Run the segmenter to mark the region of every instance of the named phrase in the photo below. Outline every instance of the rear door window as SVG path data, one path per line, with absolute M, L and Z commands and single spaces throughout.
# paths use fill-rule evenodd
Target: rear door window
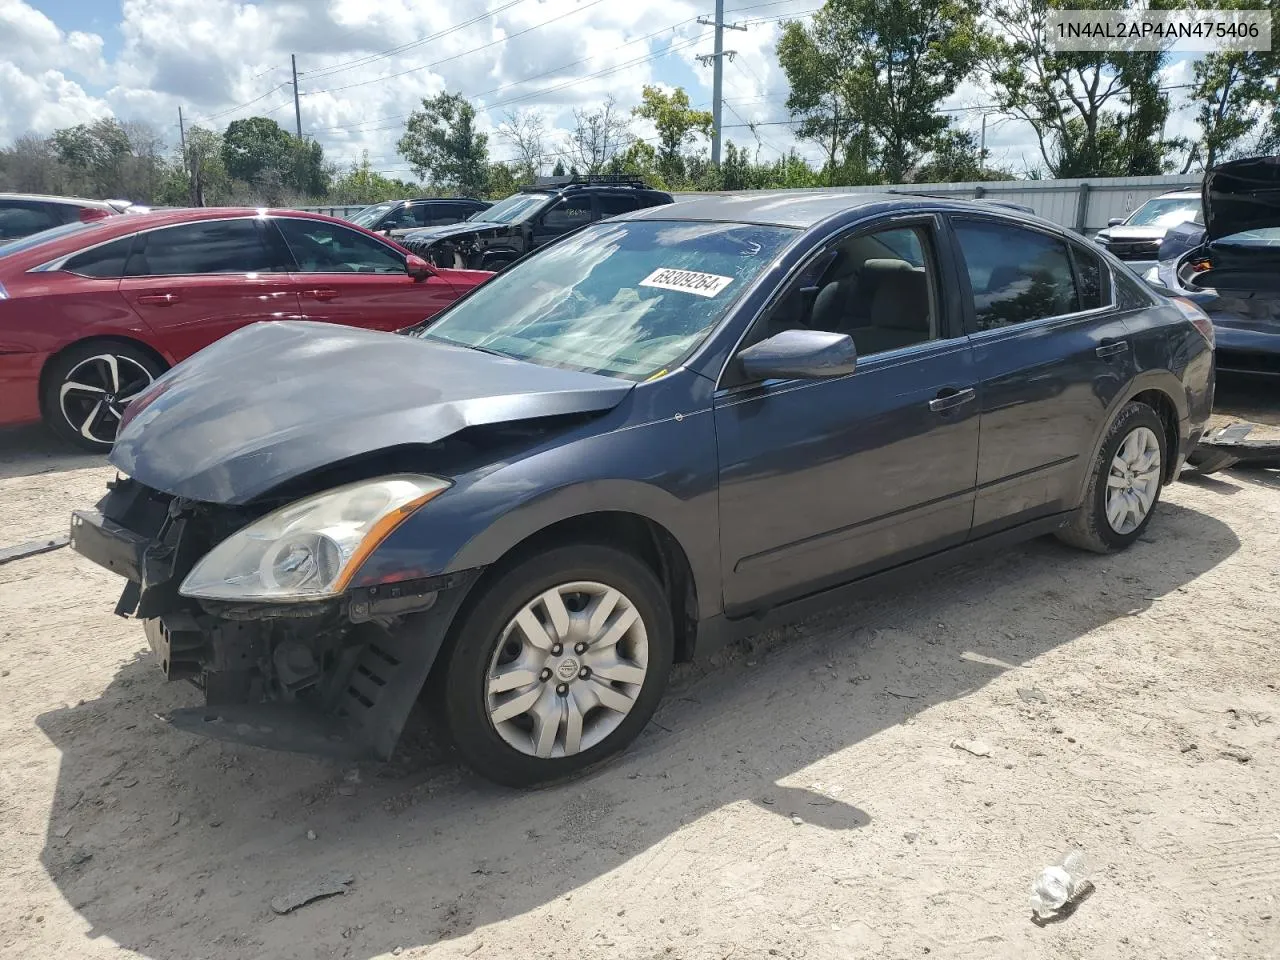
M 132 277 L 288 272 L 288 264 L 282 263 L 279 253 L 268 249 L 262 240 L 255 218 L 240 219 L 204 221 L 153 230 L 138 236 L 127 262 L 125 274 Z
M 330 222 L 292 217 L 277 217 L 274 221 L 286 241 L 300 272 L 307 273 L 343 273 L 406 274 L 405 258 L 385 244 L 364 234 Z
M 597 197 L 601 218 L 608 218 L 632 211 L 638 208 L 638 200 L 634 195 L 604 194 Z
M 955 218 L 953 225 L 970 284 L 976 327 L 980 332 L 1076 312 L 1080 307 L 1066 242 L 1047 234 L 1005 223 Z
M 63 205 L 41 203 L 37 201 L 24 201 L 0 200 L 0 242 L 27 236 L 65 223 L 68 219 L 64 216 Z

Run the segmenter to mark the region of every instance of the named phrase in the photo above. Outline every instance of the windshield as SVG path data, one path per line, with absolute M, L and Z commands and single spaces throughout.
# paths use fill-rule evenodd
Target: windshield
M 472 220 L 507 224 L 522 221 L 531 216 L 551 197 L 547 193 L 519 193 L 502 200 L 490 207 L 472 214 L 468 219 Z
M 365 207 L 350 217 L 350 221 L 363 227 L 369 227 L 394 206 L 394 202 L 384 202 Z
M 649 379 L 676 365 L 707 336 L 734 301 L 798 234 L 789 228 L 737 224 L 664 221 L 625 221 L 598 224 L 571 235 L 492 279 L 417 335 L 545 365 L 638 380 Z
M 87 223 L 76 221 L 47 229 L 15 240 L 0 244 L 0 257 L 8 256 L 69 235 L 93 228 L 103 221 L 95 221 Z
M 1173 227 L 1188 221 L 1203 223 L 1200 199 L 1155 198 L 1149 201 L 1133 213 L 1124 224 L 1130 226 L 1144 226 Z

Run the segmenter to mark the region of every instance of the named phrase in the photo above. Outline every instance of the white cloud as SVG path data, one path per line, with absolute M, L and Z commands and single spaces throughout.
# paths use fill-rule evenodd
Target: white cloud
M 189 120 L 222 129 L 231 119 L 264 114 L 293 129 L 290 53 L 298 55 L 303 131 L 320 139 L 331 159 L 347 162 L 367 151 L 377 167 L 402 175 L 408 167 L 394 150 L 405 119 L 423 98 L 443 90 L 459 91 L 481 104 L 480 127 L 493 133 L 505 108 L 538 109 L 564 134 L 575 107 L 592 108 L 613 94 L 625 112 L 637 103 L 644 83 L 684 84 L 694 105 L 710 106 L 712 71 L 695 57 L 712 51 L 710 28 L 695 22 L 711 10 L 706 0 L 517 0 L 486 0 L 487 13 L 473 0 L 188 0 L 122 0 L 118 48 L 107 61 L 101 35 L 63 29 L 26 0 L 0 0 L 0 143 L 31 129 L 41 132 L 111 113 L 123 119 L 147 119 L 173 140 L 179 105 Z M 770 160 L 795 146 L 811 160 L 821 156 L 819 147 L 795 142 L 785 107 L 787 84 L 774 54 L 783 17 L 812 11 L 818 0 L 730 0 L 727 20 L 749 23 L 748 31 L 725 31 L 725 47 L 737 53 L 724 67 L 726 137 Z M 1039 160 L 1034 138 L 1026 124 L 989 117 L 987 142 L 995 161 L 1019 170 Z M 943 106 L 970 107 L 990 101 L 979 85 L 966 82 Z M 978 133 L 982 110 L 953 110 L 956 123 Z M 1189 114 L 1175 111 L 1169 133 L 1188 133 Z M 505 158 L 511 149 L 494 137 L 490 154 Z M 652 135 L 649 124 L 634 123 L 637 135 Z M 1168 82 L 1188 68 L 1175 63 Z

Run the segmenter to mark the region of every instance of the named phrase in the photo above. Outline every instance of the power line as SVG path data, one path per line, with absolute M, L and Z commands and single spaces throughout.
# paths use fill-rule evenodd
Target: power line
M 573 67 L 598 59 L 598 56 L 588 56 L 520 79 L 501 84 L 496 87 L 479 93 L 466 95 L 468 100 L 475 100 L 550 75 L 556 74 Z M 619 50 L 674 30 L 693 22 L 696 18 L 691 17 L 684 20 L 622 43 L 612 49 Z M 322 131 L 347 131 L 360 132 L 362 129 L 359 125 L 406 118 L 410 114 L 399 114 L 372 118 L 350 125 L 340 125 L 314 129 Z M 376 132 L 384 128 L 362 128 L 364 132 Z M 486 106 L 486 110 L 494 108 Z
M 289 85 L 287 81 L 276 86 L 259 96 L 243 103 L 236 105 L 216 113 L 200 118 L 192 122 L 199 122 L 199 119 L 206 121 L 215 120 L 265 99 L 274 93 Z
M 380 52 L 333 64 L 302 73 L 310 79 L 318 79 L 394 56 L 407 50 L 430 42 L 475 24 L 489 17 L 493 17 L 527 0 L 511 0 L 508 3 L 441 31 L 397 46 Z
M 411 73 L 433 68 L 460 58 L 511 40 L 552 23 L 580 13 L 605 1 L 606 0 L 591 0 L 576 9 L 541 22 L 525 29 L 490 42 L 431 63 L 422 65 L 392 74 L 331 88 L 314 91 L 308 91 L 306 95 L 315 95 L 323 93 L 331 93 L 397 78 Z

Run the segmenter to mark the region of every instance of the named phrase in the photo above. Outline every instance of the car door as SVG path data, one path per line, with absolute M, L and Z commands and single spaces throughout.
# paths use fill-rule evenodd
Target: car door
M 975 537 L 1075 507 L 1110 404 L 1135 374 L 1128 329 L 1116 309 L 1109 268 L 1090 249 L 1054 233 L 1001 219 L 959 216 L 951 218 L 962 265 L 961 279 L 975 367 L 980 380 L 981 412 L 977 491 L 973 533 Z
M 436 273 L 420 281 L 407 274 L 405 253 L 371 236 L 336 223 L 311 218 L 280 216 L 271 220 L 284 237 L 295 263 L 293 278 L 305 319 L 390 331 L 404 328 L 434 316 L 457 297 L 456 289 Z
M 575 192 L 563 197 L 538 216 L 532 226 L 532 240 L 533 248 L 539 247 L 563 235 L 600 218 L 600 214 L 593 201 L 593 197 L 589 193 Z
M 180 360 L 250 322 L 298 318 L 300 304 L 290 276 L 287 252 L 265 229 L 262 217 L 242 217 L 200 221 L 146 231 L 135 236 L 119 291 L 139 317 L 161 337 L 168 352 Z
M 952 296 L 955 268 L 948 248 L 940 243 L 938 217 L 899 218 L 834 239 L 816 252 L 743 340 L 745 346 L 797 326 L 851 334 L 859 354 L 854 374 L 833 379 L 743 382 L 732 360 L 714 397 L 719 465 L 720 528 L 726 611 L 733 615 L 839 583 L 961 543 L 970 533 L 978 446 L 976 382 L 968 341 Z

